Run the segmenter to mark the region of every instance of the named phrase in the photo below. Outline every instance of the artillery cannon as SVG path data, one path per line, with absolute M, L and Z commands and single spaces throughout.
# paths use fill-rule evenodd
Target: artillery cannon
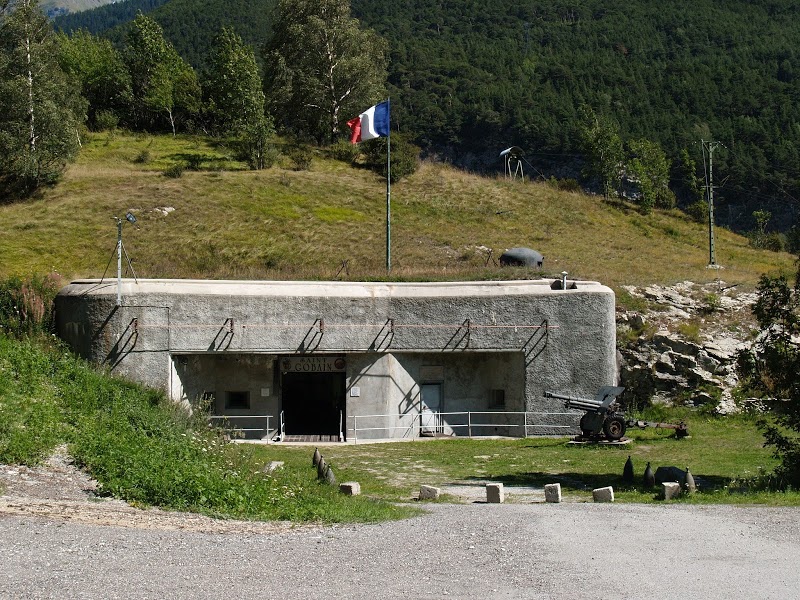
M 637 420 L 626 420 L 624 413 L 620 412 L 616 399 L 625 389 L 624 387 L 606 386 L 600 388 L 593 399 L 581 398 L 544 391 L 544 397 L 565 400 L 565 408 L 576 409 L 586 411 L 579 423 L 583 439 L 598 440 L 603 434 L 608 441 L 619 441 L 625 434 L 628 427 L 674 429 L 676 437 L 681 438 L 688 435 L 686 424 L 682 422 L 678 424 L 653 422 Z

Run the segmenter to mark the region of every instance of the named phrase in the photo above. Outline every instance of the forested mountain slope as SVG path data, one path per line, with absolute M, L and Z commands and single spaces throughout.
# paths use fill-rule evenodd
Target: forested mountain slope
M 616 124 L 624 141 L 643 138 L 659 143 L 673 161 L 673 181 L 677 189 L 688 174 L 680 168 L 682 150 L 702 166 L 700 139 L 722 142 L 713 158 L 719 221 L 745 226 L 753 209 L 766 206 L 788 226 L 800 194 L 800 4 L 790 0 L 676 1 L 576 0 L 568 3 L 554 0 L 521 3 L 517 0 L 495 0 L 492 4 L 475 0 L 352 0 L 353 14 L 390 41 L 391 55 L 388 91 L 393 99 L 393 129 L 411 133 L 427 151 L 473 169 L 497 168 L 499 151 L 512 144 L 522 147 L 529 162 L 545 175 L 579 177 L 581 169 L 580 108 L 584 104 Z M 245 40 L 258 47 L 269 34 L 269 11 L 275 0 L 234 0 L 228 1 L 171 0 L 151 13 L 180 52 L 197 66 L 201 66 L 211 39 L 222 24 L 233 24 Z

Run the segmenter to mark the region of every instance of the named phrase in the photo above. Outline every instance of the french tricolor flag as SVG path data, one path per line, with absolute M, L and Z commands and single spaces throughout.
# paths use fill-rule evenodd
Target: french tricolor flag
M 389 102 L 388 100 L 371 107 L 361 114 L 347 122 L 351 130 L 351 136 L 350 140 L 352 144 L 371 139 L 388 136 L 390 131 L 390 113 Z

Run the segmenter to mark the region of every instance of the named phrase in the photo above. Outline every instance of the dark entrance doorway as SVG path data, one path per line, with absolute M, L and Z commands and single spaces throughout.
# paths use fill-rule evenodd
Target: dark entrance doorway
M 282 409 L 284 413 L 285 435 L 315 435 L 338 436 L 340 431 L 340 416 L 345 412 L 345 401 L 346 381 L 344 372 L 324 373 L 303 373 L 289 372 L 282 375 Z

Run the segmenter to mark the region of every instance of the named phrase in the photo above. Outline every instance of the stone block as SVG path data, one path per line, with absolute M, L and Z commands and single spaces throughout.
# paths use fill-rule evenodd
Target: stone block
M 360 483 L 352 481 L 354 482 L 344 482 L 339 485 L 339 490 L 346 495 L 352 496 L 361 495 Z
M 607 487 L 599 488 L 593 490 L 593 498 L 594 502 L 598 503 L 607 502 L 614 502 L 614 495 L 613 488 L 610 486 Z
M 680 496 L 681 492 L 681 487 L 679 483 L 675 482 L 663 482 L 662 487 L 661 498 L 665 500 L 671 500 L 676 498 Z
M 544 487 L 545 497 L 545 501 L 549 503 L 561 503 L 561 488 L 560 483 L 554 483 L 552 484 L 546 484 Z
M 504 488 L 502 483 L 486 483 L 486 497 L 488 503 L 504 503 Z
M 440 489 L 436 487 L 425 485 L 420 486 L 419 499 L 422 500 L 433 500 L 438 499 L 441 493 Z

